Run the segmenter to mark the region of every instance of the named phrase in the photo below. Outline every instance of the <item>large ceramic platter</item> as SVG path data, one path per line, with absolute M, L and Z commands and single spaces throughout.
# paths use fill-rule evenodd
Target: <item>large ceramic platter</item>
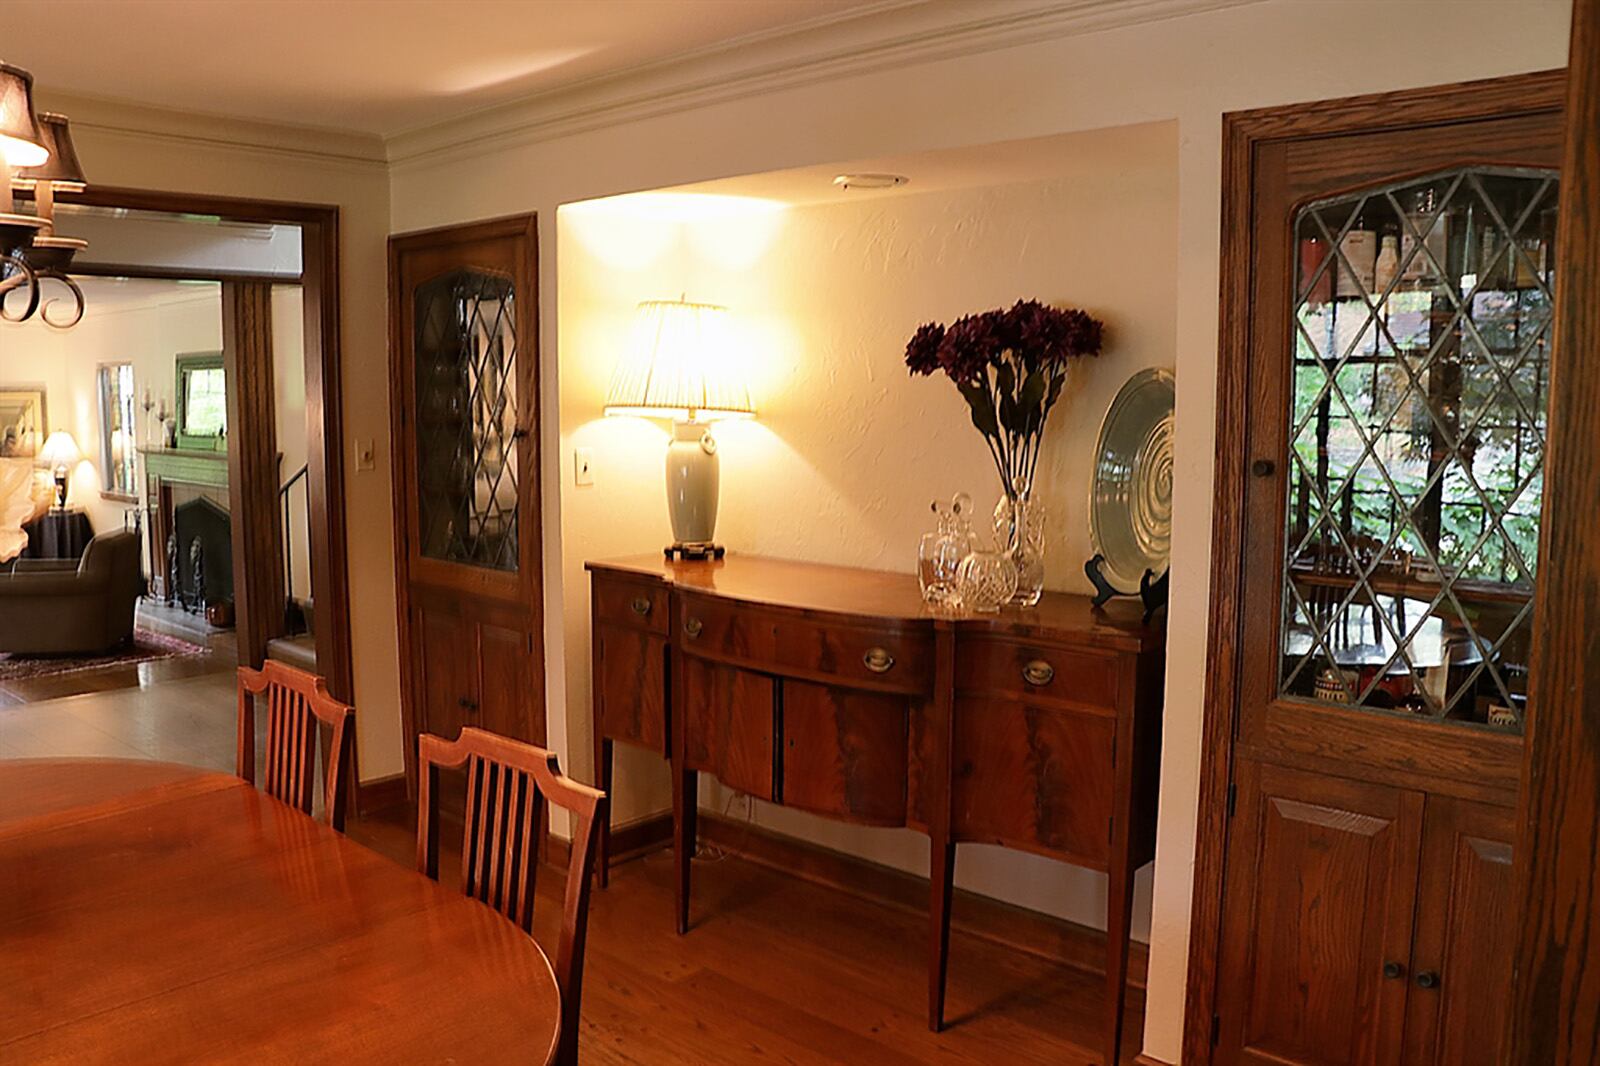
M 1103 557 L 1102 572 L 1121 592 L 1135 592 L 1148 569 L 1156 579 L 1167 570 L 1170 551 L 1174 386 L 1173 373 L 1161 368 L 1149 368 L 1134 375 L 1121 389 L 1107 410 L 1096 448 L 1089 503 L 1091 545 Z

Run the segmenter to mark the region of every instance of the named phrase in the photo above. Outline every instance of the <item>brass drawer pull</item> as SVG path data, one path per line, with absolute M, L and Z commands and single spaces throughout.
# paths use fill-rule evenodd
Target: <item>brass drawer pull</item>
M 687 636 L 692 639 L 697 638 L 703 630 L 703 624 L 701 620 L 694 617 L 690 617 L 684 621 L 683 626 L 684 631 Z
M 1035 659 L 1026 664 L 1022 671 L 1022 677 L 1027 684 L 1037 687 L 1042 687 L 1050 684 L 1054 677 L 1055 673 L 1054 667 L 1049 663 L 1041 659 Z
M 651 610 L 651 601 L 646 597 L 640 596 L 633 599 L 631 603 L 631 608 L 634 613 L 642 617 L 647 616 Z
M 873 647 L 863 654 L 863 664 L 869 671 L 879 674 L 887 673 L 895 664 L 895 659 L 886 649 L 879 647 Z

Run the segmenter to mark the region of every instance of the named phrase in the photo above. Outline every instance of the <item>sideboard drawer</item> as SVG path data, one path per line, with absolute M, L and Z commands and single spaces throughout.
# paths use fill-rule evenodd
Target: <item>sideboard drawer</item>
M 864 692 L 785 679 L 782 684 L 781 804 L 874 825 L 904 825 L 907 813 L 907 699 L 901 696 Z
M 1096 714 L 1039 707 L 1008 700 L 958 698 L 954 709 L 952 824 L 958 838 L 1000 844 L 1053 855 L 1104 870 L 1110 854 L 1110 827 L 1116 781 L 1113 760 L 1115 719 Z
M 1117 659 L 1087 651 L 1068 650 L 1006 638 L 982 636 L 965 638 L 959 643 L 956 661 L 956 683 L 958 691 L 1003 696 L 1066 707 L 1093 708 L 1111 712 L 1117 709 L 1118 687 Z
M 681 727 L 683 731 L 684 769 L 708 771 L 730 787 L 764 800 L 774 800 L 774 749 L 776 718 L 776 681 L 763 675 L 687 657 L 683 659 Z
M 594 628 L 594 690 L 599 727 L 604 736 L 642 746 L 665 756 L 669 755 L 666 680 L 666 639 L 650 632 L 598 622 Z
M 667 588 L 642 581 L 635 581 L 595 572 L 592 582 L 593 611 L 596 621 L 648 630 L 665 636 L 669 628 L 669 594 Z
M 825 681 L 835 680 L 853 687 L 921 695 L 931 687 L 934 639 L 930 630 L 884 625 L 859 624 L 853 621 L 759 609 L 746 604 L 714 598 L 684 595 L 681 602 L 681 632 L 675 635 L 687 653 L 774 673 Z

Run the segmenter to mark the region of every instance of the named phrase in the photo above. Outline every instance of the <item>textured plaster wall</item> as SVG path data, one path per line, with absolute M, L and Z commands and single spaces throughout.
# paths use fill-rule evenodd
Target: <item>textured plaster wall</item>
M 1047 584 L 1054 589 L 1088 588 L 1080 567 L 1090 553 L 1084 505 L 1094 443 L 1104 409 L 1124 380 L 1142 367 L 1173 365 L 1177 129 L 1167 123 L 1072 137 L 1083 149 L 1060 180 L 917 195 L 914 184 L 896 197 L 793 208 L 631 196 L 565 208 L 559 221 L 563 455 L 578 447 L 593 448 L 595 485 L 565 491 L 563 572 L 568 590 L 584 589 L 582 561 L 607 553 L 649 551 L 670 540 L 661 476 L 666 423 L 601 417 L 605 391 L 639 300 L 678 296 L 728 305 L 740 360 L 749 368 L 757 420 L 718 425 L 723 476 L 718 536 L 732 551 L 913 572 L 918 537 L 931 525 L 930 500 L 966 490 L 986 514 L 997 498 L 997 475 L 961 399 L 945 378 L 910 378 L 903 365 L 903 346 L 918 324 L 1031 298 L 1086 308 L 1108 322 L 1108 350 L 1078 365 L 1049 425 L 1036 491 L 1048 510 Z M 998 848 L 961 848 L 956 875 L 961 885 L 1092 925 L 1104 926 L 1104 877 Z M 757 819 L 786 832 L 925 875 L 928 841 L 917 833 L 849 827 L 810 815 L 763 806 Z M 629 750 L 620 763 L 615 791 L 619 822 L 670 807 L 669 782 L 661 760 Z M 586 596 L 568 595 L 564 608 L 569 700 L 589 703 L 589 623 Z M 572 719 L 567 734 L 574 747 L 590 745 L 589 721 Z M 1140 878 L 1139 931 L 1148 912 L 1148 878 Z M 707 788 L 705 801 L 724 808 L 733 798 Z

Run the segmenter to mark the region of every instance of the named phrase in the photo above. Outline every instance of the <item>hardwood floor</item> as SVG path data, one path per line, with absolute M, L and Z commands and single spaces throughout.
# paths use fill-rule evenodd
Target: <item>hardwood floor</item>
M 684 938 L 673 933 L 671 853 L 658 852 L 615 867 L 610 888 L 593 894 L 579 1055 L 583 1064 L 912 1063 L 1095 1063 L 1102 999 L 1099 976 L 954 931 L 946 1031 L 936 1035 L 926 1029 L 926 918 L 874 903 L 733 857 L 696 863 L 695 926 Z M 163 759 L 231 772 L 234 758 L 234 680 L 227 671 L 0 708 L 0 757 L 87 755 Z M 348 834 L 408 868 L 414 866 L 413 816 L 403 807 L 353 820 Z M 559 926 L 563 874 L 546 868 L 539 879 L 535 936 L 552 951 Z M 1143 1023 L 1143 994 L 1132 988 L 1124 1037 L 1125 1062 L 1137 1052 Z M 441 869 L 448 884 L 458 869 L 459 838 L 446 827 Z
M 695 862 L 695 924 L 684 938 L 673 933 L 672 857 L 664 850 L 613 868 L 611 887 L 592 896 L 579 1057 L 584 1064 L 912 1063 L 1048 1063 L 1081 1066 L 1102 1061 L 1094 1049 L 1102 1022 L 1102 977 L 954 931 L 946 1031 L 935 1035 L 926 1028 L 926 917 L 874 903 L 733 857 Z M 415 863 L 410 811 L 398 808 L 368 816 L 350 826 L 350 836 L 410 867 Z M 539 881 L 534 934 L 549 951 L 557 940 L 564 875 L 545 868 Z M 1143 993 L 1130 988 L 1123 1062 L 1134 1061 L 1143 1027 Z M 441 877 L 448 883 L 459 868 L 459 830 L 447 826 L 441 840 Z

